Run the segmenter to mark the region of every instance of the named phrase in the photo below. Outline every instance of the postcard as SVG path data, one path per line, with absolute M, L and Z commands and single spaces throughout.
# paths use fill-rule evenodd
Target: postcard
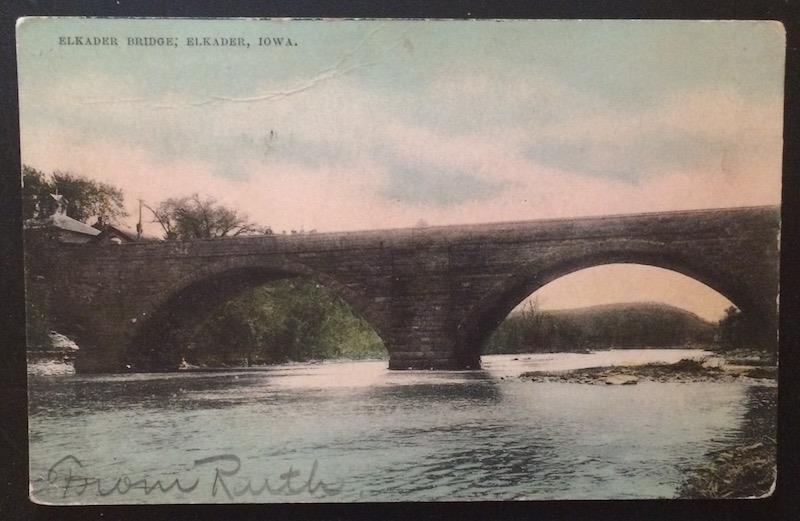
M 158 19 L 27 17 L 17 23 L 26 285 L 31 501 L 48 505 L 207 503 L 395 502 L 769 497 L 776 478 L 779 247 L 783 130 L 785 34 L 782 24 L 770 21 L 223 19 Z

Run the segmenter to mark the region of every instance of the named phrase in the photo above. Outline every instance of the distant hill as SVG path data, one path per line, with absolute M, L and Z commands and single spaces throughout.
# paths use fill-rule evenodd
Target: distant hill
M 583 308 L 555 310 L 534 310 L 528 309 L 512 313 L 498 328 L 488 341 L 484 353 L 548 352 L 557 351 L 578 351 L 589 348 L 647 348 L 682 347 L 688 345 L 710 345 L 713 341 L 717 326 L 686 310 L 665 304 L 650 302 L 635 302 L 592 306 Z
M 703 331 L 713 335 L 716 325 L 703 319 L 694 313 L 681 308 L 658 302 L 635 302 L 631 303 L 619 303 L 598 305 L 580 308 L 549 310 L 542 310 L 542 313 L 558 317 L 571 317 L 576 319 L 599 322 L 612 317 L 620 317 L 624 319 L 661 320 L 676 320 L 699 332 Z

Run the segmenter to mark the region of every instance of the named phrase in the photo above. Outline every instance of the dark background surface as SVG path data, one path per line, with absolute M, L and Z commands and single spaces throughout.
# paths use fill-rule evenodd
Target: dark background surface
M 800 403 L 800 347 L 798 343 L 800 308 L 800 236 L 798 232 L 800 207 L 800 92 L 799 84 L 800 0 L 736 1 L 636 0 L 632 1 L 444 2 L 398 0 L 389 2 L 339 0 L 335 1 L 205 1 L 187 2 L 111 0 L 101 1 L 0 1 L 0 196 L 0 370 L 0 519 L 368 519 L 437 519 L 458 517 L 484 519 L 800 519 L 798 478 L 800 474 L 800 427 L 797 414 Z M 705 500 L 525 502 L 487 503 L 426 503 L 334 505 L 249 505 L 227 506 L 208 505 L 113 507 L 42 507 L 28 501 L 26 377 L 24 325 L 24 298 L 21 227 L 19 138 L 14 29 L 15 19 L 27 15 L 49 16 L 170 17 L 342 17 L 483 18 L 632 18 L 655 19 L 770 19 L 783 21 L 787 32 L 787 76 L 785 107 L 785 137 L 781 248 L 781 336 L 779 372 L 779 476 L 776 494 L 765 500 Z

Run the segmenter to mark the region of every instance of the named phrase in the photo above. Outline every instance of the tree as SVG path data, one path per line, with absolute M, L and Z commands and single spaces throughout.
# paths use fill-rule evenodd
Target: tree
M 245 214 L 241 214 L 237 211 L 218 204 L 214 198 L 201 198 L 197 193 L 189 197 L 170 198 L 162 202 L 155 208 L 147 207 L 154 214 L 154 221 L 160 224 L 167 240 L 186 240 L 265 233 L 265 230 L 250 222 Z
M 50 193 L 51 187 L 46 175 L 42 172 L 26 165 L 23 165 L 22 173 L 23 179 L 22 193 L 23 207 L 23 218 L 28 219 L 33 218 L 36 213 L 37 204 L 41 197 L 45 197 Z
M 23 170 L 23 214 L 26 219 L 34 217 L 36 211 L 37 203 L 47 197 L 52 193 L 57 193 L 64 196 L 67 201 L 66 214 L 79 221 L 86 222 L 91 218 L 98 218 L 110 223 L 117 221 L 128 214 L 124 208 L 124 196 L 122 190 L 112 185 L 94 180 L 68 172 L 56 171 L 49 175 L 25 164 Z
M 101 218 L 107 222 L 113 222 L 126 215 L 123 204 L 123 192 L 114 186 L 72 174 L 57 171 L 50 175 L 27 165 L 23 165 L 22 174 L 22 182 L 23 215 L 26 220 L 35 217 L 39 202 L 45 200 L 53 193 L 62 194 L 67 201 L 66 214 L 77 220 L 85 222 L 92 217 Z M 49 349 L 51 343 L 48 335 L 49 327 L 47 300 L 40 287 L 29 282 L 26 303 L 28 346 L 33 349 Z
M 744 347 L 747 336 L 745 329 L 745 325 L 744 318 L 739 309 L 732 306 L 725 310 L 725 316 L 718 322 L 718 341 L 721 347 L 725 349 L 731 349 Z
M 379 358 L 385 356 L 386 352 L 382 342 L 372 328 L 341 299 L 313 281 L 300 279 L 283 279 L 255 288 L 225 303 L 207 320 L 203 323 L 192 337 L 190 347 L 185 354 L 188 362 L 202 364 L 238 364 L 245 360 L 254 363 L 277 363 L 292 360 L 328 359 L 333 358 Z

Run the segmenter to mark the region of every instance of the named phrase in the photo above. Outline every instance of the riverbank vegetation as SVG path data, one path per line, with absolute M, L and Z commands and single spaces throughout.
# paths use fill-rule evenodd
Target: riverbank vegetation
M 301 279 L 288 279 L 276 281 L 254 289 L 226 303 L 205 323 L 191 340 L 185 357 L 187 362 L 194 365 L 247 365 L 341 358 L 349 359 L 386 358 L 387 352 L 381 340 L 372 328 L 343 301 L 313 281 Z
M 709 346 L 714 343 L 717 329 L 714 325 L 685 310 L 659 303 L 630 303 L 593 306 L 579 309 L 557 310 L 540 310 L 534 301 L 528 301 L 524 308 L 509 315 L 489 339 L 484 353 L 518 353 L 580 351 L 609 348 L 636 348 L 649 347 L 658 348 L 692 346 Z

